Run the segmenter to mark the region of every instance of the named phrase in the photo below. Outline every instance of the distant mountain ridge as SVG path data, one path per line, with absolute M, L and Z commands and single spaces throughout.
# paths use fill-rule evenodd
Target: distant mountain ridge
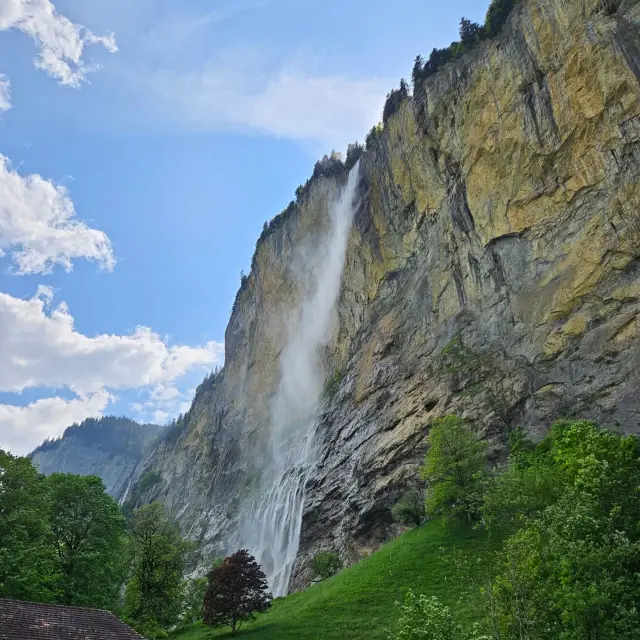
M 60 438 L 46 441 L 28 455 L 40 471 L 46 475 L 57 472 L 99 476 L 105 484 L 108 492 L 118 500 L 126 490 L 133 472 L 143 457 L 158 440 L 166 428 L 156 424 L 142 424 L 124 417 L 107 416 L 97 419 L 91 418 L 67 428 Z

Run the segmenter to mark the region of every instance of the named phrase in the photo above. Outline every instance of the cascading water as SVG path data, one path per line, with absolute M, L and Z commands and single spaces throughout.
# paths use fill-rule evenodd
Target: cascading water
M 324 241 L 305 254 L 302 281 L 303 298 L 289 326 L 289 336 L 280 358 L 281 381 L 273 403 L 269 439 L 265 446 L 265 464 L 257 494 L 241 509 L 237 546 L 248 548 L 256 557 L 266 574 L 274 597 L 286 595 L 293 566 L 298 551 L 307 479 L 316 459 L 313 441 L 324 380 L 321 349 L 328 344 L 335 319 L 335 307 L 340 291 L 349 231 L 353 218 L 359 171 L 357 163 L 348 176 L 348 180 L 337 200 L 332 203 L 329 210 L 330 226 Z

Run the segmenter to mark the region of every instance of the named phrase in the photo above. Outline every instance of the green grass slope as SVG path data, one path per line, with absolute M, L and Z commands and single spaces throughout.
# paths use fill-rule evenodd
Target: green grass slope
M 432 521 L 418 529 L 410 531 L 382 547 L 379 551 L 335 576 L 296 594 L 276 600 L 268 613 L 261 615 L 252 623 L 244 625 L 236 637 L 269 640 L 386 640 L 388 631 L 393 629 L 399 611 L 394 603 L 402 600 L 407 590 L 436 596 L 451 608 L 457 622 L 468 625 L 483 618 L 483 609 L 479 593 L 493 551 L 500 545 L 501 539 L 488 537 L 485 532 L 458 525 L 443 526 L 440 521 Z M 214 630 L 196 624 L 173 633 L 171 637 L 183 640 L 202 640 L 206 638 L 230 636 L 228 628 Z

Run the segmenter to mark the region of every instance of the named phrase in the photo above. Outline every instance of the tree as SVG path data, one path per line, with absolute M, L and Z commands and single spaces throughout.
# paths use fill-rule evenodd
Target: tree
M 396 521 L 406 525 L 415 526 L 420 526 L 425 517 L 425 500 L 423 492 L 417 488 L 404 493 L 392 508 L 392 516 Z
M 414 89 L 414 95 L 417 88 L 422 82 L 425 63 L 423 58 L 421 55 L 417 55 L 415 59 L 412 71 L 412 81 Z
M 409 97 L 409 86 L 405 79 L 401 79 L 399 88 L 393 90 L 387 95 L 383 111 L 383 124 L 386 124 L 393 114 L 396 113 L 403 101 Z
M 466 45 L 471 45 L 476 41 L 480 30 L 480 25 L 468 19 L 463 17 L 460 22 L 459 33 L 461 42 Z
M 246 550 L 240 550 L 231 556 L 225 559 L 222 564 L 212 569 L 207 576 L 208 584 L 204 602 L 204 613 L 203 622 L 209 626 L 219 626 L 226 625 L 230 626 L 233 636 L 239 629 L 243 621 L 253 619 L 256 613 L 264 612 L 269 609 L 271 602 L 271 596 L 265 575 L 253 556 Z
M 492 37 L 498 34 L 506 21 L 510 13 L 518 2 L 518 0 L 492 0 L 487 12 L 485 20 L 485 32 L 488 37 Z
M 426 509 L 430 515 L 450 515 L 454 516 L 465 514 L 472 519 L 479 507 L 482 484 L 487 458 L 487 445 L 476 436 L 465 421 L 453 415 L 436 420 L 429 433 L 428 439 L 430 447 L 421 470 L 422 478 L 428 482 Z
M 54 599 L 53 578 L 55 571 L 55 562 L 48 523 L 49 497 L 44 477 L 37 472 L 30 460 L 13 456 L 0 449 L 0 597 L 46 602 Z
M 342 569 L 343 564 L 338 554 L 330 551 L 321 551 L 314 555 L 310 565 L 312 572 L 314 581 L 321 581 L 334 575 Z
M 117 606 L 120 588 L 126 573 L 125 557 L 126 533 L 126 522 L 113 498 L 106 493 L 106 489 L 101 479 L 95 476 L 82 476 L 69 474 L 53 473 L 46 480 L 51 496 L 50 519 L 53 546 L 57 557 L 58 576 L 56 581 L 59 592 L 58 600 L 61 604 L 112 609 Z
M 150 635 L 149 630 L 153 632 L 158 628 L 167 629 L 178 621 L 184 600 L 184 590 L 183 576 L 187 555 L 193 546 L 182 537 L 178 524 L 172 519 L 164 506 L 158 502 L 152 502 L 133 511 L 129 527 L 131 544 L 132 560 L 131 576 L 126 588 L 125 597 L 124 616 L 137 629 Z
M 535 479 L 530 469 L 541 468 L 546 475 L 552 468 L 555 487 L 551 492 L 546 481 L 544 492 L 535 494 L 535 500 L 525 499 L 524 506 L 536 506 L 521 523 L 521 528 L 507 542 L 499 560 L 499 572 L 492 589 L 493 602 L 497 605 L 497 619 L 502 639 L 543 638 L 619 640 L 637 638 L 637 613 L 640 609 L 640 501 L 638 497 L 638 478 L 640 474 L 640 437 L 622 436 L 585 421 L 572 422 L 562 421 L 554 425 L 550 433 L 532 453 L 520 454 L 508 463 L 510 468 L 522 466 L 522 457 L 533 459 L 535 464 L 523 465 L 529 479 Z M 504 494 L 511 510 L 517 490 L 492 496 L 495 502 Z M 549 503 L 544 507 L 539 506 L 545 496 Z M 522 481 L 518 486 L 527 491 Z

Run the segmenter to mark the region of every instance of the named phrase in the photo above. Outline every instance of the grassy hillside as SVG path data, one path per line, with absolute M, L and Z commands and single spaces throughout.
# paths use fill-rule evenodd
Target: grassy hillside
M 402 599 L 408 589 L 429 595 L 436 595 L 452 609 L 457 622 L 470 624 L 483 618 L 478 586 L 483 580 L 491 551 L 499 546 L 500 540 L 488 538 L 486 533 L 466 527 L 449 525 L 445 528 L 440 521 L 431 521 L 419 529 L 410 531 L 389 543 L 374 554 L 341 573 L 302 592 L 275 601 L 270 612 L 261 616 L 253 623 L 244 627 L 236 637 L 270 640 L 366 640 L 387 639 L 387 631 L 393 627 L 399 613 L 394 602 Z M 227 629 L 212 630 L 197 624 L 174 633 L 171 637 L 183 640 L 199 640 L 230 635 Z

